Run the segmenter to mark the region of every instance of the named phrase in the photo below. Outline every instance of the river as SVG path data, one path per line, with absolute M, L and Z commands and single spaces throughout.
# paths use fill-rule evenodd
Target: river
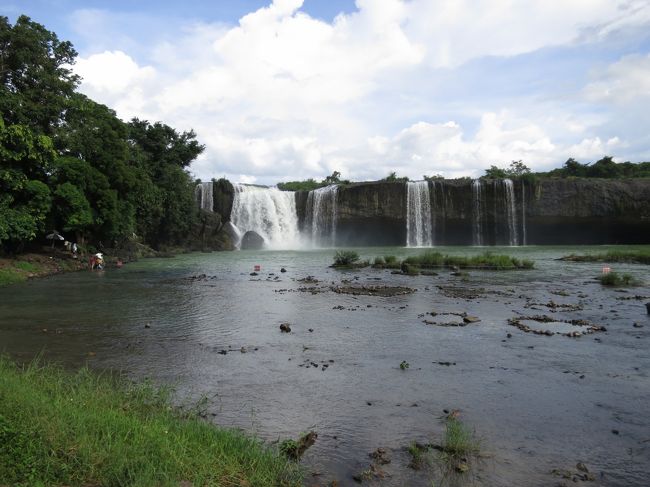
M 94 369 L 121 370 L 130 377 L 175 385 L 180 401 L 208 398 L 207 416 L 218 425 L 241 427 L 271 442 L 317 430 L 318 439 L 302 460 L 308 472 L 307 485 L 324 485 L 337 478 L 341 485 L 353 485 L 352 477 L 370 466 L 369 453 L 381 446 L 389 450 L 393 462 L 381 467 L 387 477 L 370 481 L 369 485 L 441 485 L 441 471 L 434 465 L 418 472 L 408 468 L 409 456 L 405 449 L 411 442 L 440 443 L 446 412 L 457 409 L 463 422 L 471 427 L 481 442 L 482 459 L 466 480 L 476 485 L 522 486 L 554 485 L 563 480 L 550 472 L 554 469 L 574 470 L 581 461 L 597 479 L 591 485 L 645 486 L 650 475 L 650 345 L 650 321 L 644 305 L 650 301 L 648 265 L 610 265 L 614 270 L 628 272 L 646 281 L 644 286 L 620 290 L 602 287 L 595 279 L 603 264 L 560 262 L 555 259 L 572 252 L 603 251 L 609 247 L 534 247 L 490 248 L 491 251 L 534 260 L 536 269 L 524 271 L 469 271 L 469 276 L 455 276 L 445 269 L 436 276 L 404 276 L 381 270 L 339 271 L 329 268 L 334 250 L 195 253 L 168 259 L 151 259 L 103 272 L 77 272 L 0 288 L 0 350 L 19 360 L 29 360 L 39 353 L 73 368 L 87 363 Z M 608 329 L 576 338 L 530 334 L 508 324 L 509 317 L 547 315 L 563 320 L 581 319 Z M 400 285 L 417 289 L 410 294 L 389 297 L 337 294 L 329 287 L 345 281 L 355 285 Z M 365 258 L 391 254 L 401 256 L 419 253 L 419 249 L 393 248 L 356 249 Z M 462 327 L 438 326 L 424 323 L 457 321 L 462 312 L 482 320 Z M 465 255 L 483 251 L 476 248 L 438 248 L 440 252 Z M 291 333 L 280 333 L 279 324 L 290 323 Z M 563 322 L 557 330 L 583 329 Z M 251 276 L 254 265 L 262 266 L 258 276 Z M 312 275 L 319 283 L 298 282 Z M 400 370 L 401 361 L 409 362 L 408 370 Z

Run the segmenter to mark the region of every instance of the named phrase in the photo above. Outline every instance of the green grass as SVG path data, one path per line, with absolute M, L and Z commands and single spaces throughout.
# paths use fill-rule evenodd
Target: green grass
M 581 262 L 633 263 L 646 264 L 650 264 L 650 248 L 644 248 L 636 250 L 611 250 L 604 253 L 580 255 L 572 254 L 562 257 L 562 260 Z
M 428 251 L 422 254 L 408 257 L 400 263 L 396 263 L 397 259 L 393 257 L 391 264 L 398 268 L 409 269 L 454 268 L 483 269 L 500 270 L 523 269 L 530 269 L 534 268 L 534 262 L 526 259 L 521 260 L 510 256 L 493 254 L 489 252 L 474 256 L 459 256 L 443 255 L 442 253 L 434 251 Z M 388 262 L 387 257 L 375 259 L 374 267 L 388 267 Z M 384 265 L 380 265 L 383 259 Z
M 28 272 L 34 273 L 39 271 L 41 270 L 40 266 L 38 266 L 32 263 L 25 261 L 16 261 L 13 266 L 23 271 Z
M 407 452 L 411 455 L 411 461 L 409 466 L 415 470 L 419 470 L 427 466 L 431 463 L 431 448 L 427 445 L 421 445 L 416 442 L 412 442 L 407 448 Z
M 5 358 L 0 358 L 0 485 L 25 486 L 177 486 L 184 480 L 196 486 L 220 486 L 243 485 L 255 486 L 302 485 L 299 467 L 259 441 L 235 430 L 220 429 L 200 419 L 196 410 L 184 412 L 170 404 L 170 390 L 159 389 L 146 384 L 135 385 L 117 377 L 95 374 L 87 369 L 71 374 L 56 366 L 33 364 L 21 369 Z
M 3 286 L 25 281 L 28 278 L 24 274 L 17 270 L 13 268 L 0 268 L 0 286 Z
M 635 286 L 641 284 L 639 280 L 638 280 L 628 273 L 620 274 L 616 272 L 609 272 L 609 273 L 600 275 L 598 279 L 602 285 L 607 286 Z
M 447 469 L 459 473 L 465 473 L 469 471 L 474 460 L 480 456 L 480 443 L 475 437 L 472 431 L 459 419 L 455 417 L 448 417 L 446 420 L 445 430 L 440 453 L 440 459 Z
M 28 274 L 36 274 L 43 271 L 44 267 L 40 264 L 19 260 L 8 260 L 6 265 L 0 269 L 0 286 L 1 286 L 23 282 L 28 279 Z

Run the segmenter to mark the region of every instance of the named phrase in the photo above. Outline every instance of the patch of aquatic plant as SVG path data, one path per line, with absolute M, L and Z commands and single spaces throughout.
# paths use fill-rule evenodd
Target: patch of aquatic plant
M 445 430 L 442 444 L 440 448 L 439 459 L 447 470 L 463 474 L 469 472 L 474 461 L 479 457 L 481 449 L 479 441 L 469 427 L 460 420 L 457 415 L 452 412 L 446 419 L 445 424 Z
M 603 253 L 579 255 L 571 254 L 563 257 L 559 260 L 579 262 L 591 262 L 624 263 L 629 263 L 650 264 L 650 248 L 643 248 L 636 250 L 611 250 Z
M 298 440 L 290 439 L 286 439 L 281 442 L 279 446 L 279 451 L 289 459 L 297 461 L 303 456 L 307 449 L 311 447 L 315 442 L 318 436 L 316 432 L 311 431 L 300 436 Z
M 360 256 L 356 251 L 346 250 L 340 250 L 335 253 L 334 258 L 334 266 L 350 266 L 356 263 L 360 260 Z
M 370 263 L 366 261 L 360 261 L 360 256 L 356 251 L 348 250 L 340 250 L 335 253 L 334 258 L 334 262 L 332 267 L 339 268 L 356 268 L 367 267 Z
M 411 275 L 419 275 L 420 273 L 420 268 L 416 266 L 406 262 L 402 262 L 401 267 L 401 269 L 404 274 Z
M 396 269 L 400 269 L 401 263 L 397 257 L 393 255 L 387 255 L 385 256 L 381 256 L 375 257 L 373 261 L 372 266 L 376 268 Z
M 488 252 L 474 256 L 459 256 L 445 255 L 439 252 L 433 251 L 428 251 L 419 255 L 407 257 L 399 263 L 399 267 L 407 274 L 411 269 L 415 274 L 415 269 L 440 268 L 457 268 L 480 269 L 506 270 L 515 269 L 530 269 L 534 268 L 534 262 L 526 259 L 519 259 L 511 256 L 494 254 Z M 374 267 L 382 267 L 382 258 L 376 258 Z M 383 267 L 387 267 L 387 258 L 383 257 Z
M 620 274 L 616 272 L 609 272 L 609 273 L 600 275 L 598 279 L 602 285 L 607 286 L 635 286 L 641 284 L 641 282 L 628 273 Z
M 407 447 L 407 451 L 411 456 L 411 460 L 409 464 L 409 467 L 415 470 L 419 470 L 426 466 L 430 464 L 432 459 L 431 453 L 431 449 L 430 445 L 423 445 L 417 442 L 413 442 Z
M 399 366 L 401 370 L 406 370 L 410 368 L 410 364 L 406 361 L 402 361 Z
M 298 466 L 274 449 L 239 431 L 219 428 L 201 419 L 198 412 L 201 408 L 179 410 L 171 404 L 171 390 L 153 387 L 149 384 L 134 384 L 116 376 L 96 374 L 84 368 L 72 374 L 56 366 L 33 363 L 25 367 L 19 367 L 6 358 L 0 358 L 0 484 L 21 486 L 88 485 L 177 486 L 182 484 L 208 486 L 237 485 L 274 486 L 281 485 L 300 486 L 302 475 Z
M 387 255 L 383 257 L 386 264 L 389 265 L 396 265 L 399 263 L 399 259 L 396 256 L 392 255 Z

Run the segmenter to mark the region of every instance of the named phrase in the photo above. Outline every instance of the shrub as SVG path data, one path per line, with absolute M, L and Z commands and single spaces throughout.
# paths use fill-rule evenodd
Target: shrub
M 335 253 L 334 260 L 334 267 L 346 267 L 355 265 L 359 261 L 360 257 L 356 251 L 346 250 L 340 250 Z
M 623 274 L 620 274 L 616 272 L 609 272 L 598 277 L 601 284 L 605 286 L 633 286 L 638 285 L 641 283 L 631 275 L 627 273 Z

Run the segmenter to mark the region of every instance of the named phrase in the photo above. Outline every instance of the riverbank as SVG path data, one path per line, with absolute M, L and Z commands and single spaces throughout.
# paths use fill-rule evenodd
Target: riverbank
M 29 279 L 42 278 L 61 273 L 85 270 L 89 268 L 88 257 L 92 254 L 80 253 L 75 259 L 70 252 L 59 249 L 53 249 L 46 246 L 39 250 L 12 256 L 0 257 L 0 287 L 25 281 Z M 163 251 L 156 251 L 145 245 L 131 242 L 126 248 L 116 249 L 105 249 L 103 253 L 106 267 L 116 267 L 122 264 L 136 261 L 141 258 L 164 257 L 172 257 L 178 254 L 190 251 L 182 248 L 175 248 Z
M 179 408 L 172 406 L 170 390 L 156 388 L 147 383 L 134 384 L 121 378 L 104 374 L 99 375 L 84 368 L 73 374 L 55 366 L 33 363 L 23 368 L 0 356 L 0 461 L 0 485 L 62 485 L 215 486 L 219 485 L 292 486 L 301 484 L 301 473 L 296 465 L 259 441 L 239 431 L 218 428 L 201 419 L 199 406 Z
M 68 254 L 61 252 L 52 252 L 50 253 L 28 253 L 10 257 L 0 257 L 0 286 L 23 282 L 29 279 L 45 277 L 63 272 L 77 271 L 82 269 L 87 268 L 87 261 L 81 257 L 74 259 Z

